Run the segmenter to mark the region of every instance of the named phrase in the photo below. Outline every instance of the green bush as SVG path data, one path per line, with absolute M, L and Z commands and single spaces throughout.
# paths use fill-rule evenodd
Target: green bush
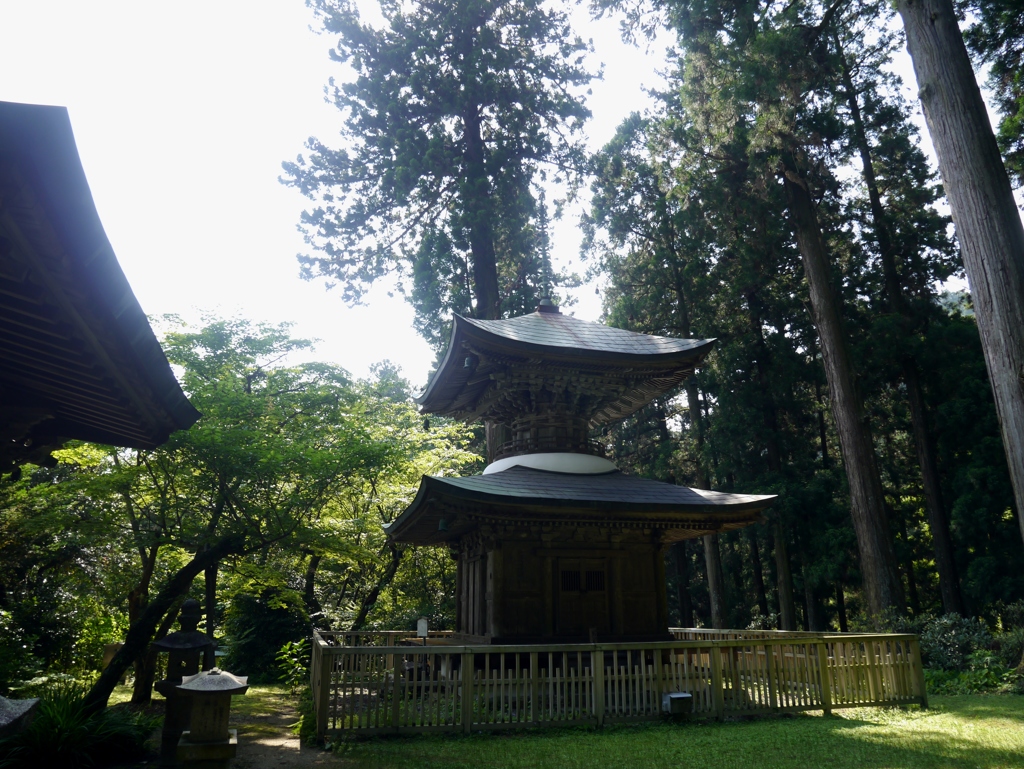
M 950 671 L 962 671 L 966 669 L 970 655 L 977 651 L 990 648 L 993 644 L 993 639 L 987 628 L 981 620 L 962 617 L 953 613 L 930 619 L 925 622 L 920 632 L 920 644 L 924 667 Z
M 996 640 L 998 645 L 999 655 L 1004 665 L 1010 668 L 1015 668 L 1019 666 L 1024 656 L 1024 627 L 1017 627 L 998 636 Z
M 73 769 L 106 762 L 135 760 L 145 755 L 145 741 L 160 723 L 160 719 L 133 711 L 125 706 L 117 706 L 89 715 L 84 706 L 85 686 L 70 679 L 56 679 L 49 682 L 41 692 L 41 701 L 36 715 L 29 728 L 18 734 L 0 741 L 0 768 L 13 769 L 58 766 Z
M 225 618 L 225 629 L 229 649 L 224 664 L 227 669 L 238 675 L 247 675 L 251 684 L 271 683 L 276 682 L 278 673 L 276 656 L 284 644 L 298 641 L 310 635 L 310 621 L 300 602 L 289 601 L 290 595 L 282 591 L 266 590 L 259 596 L 237 594 L 232 600 Z
M 1024 629 L 1024 598 L 1003 607 L 1000 613 L 1003 628 L 1004 632 L 1015 630 Z

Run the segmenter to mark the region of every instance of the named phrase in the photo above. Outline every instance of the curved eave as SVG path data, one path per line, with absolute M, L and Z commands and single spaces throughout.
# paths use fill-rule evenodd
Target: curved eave
M 49 410 L 52 416 L 42 432 L 65 439 L 95 440 L 135 448 L 152 448 L 164 442 L 173 431 L 188 428 L 201 416 L 184 395 L 138 301 L 122 271 L 100 221 L 77 150 L 66 108 L 0 102 L 0 223 L 0 231 L 7 240 L 0 252 L 0 272 L 6 296 L 2 321 L 11 327 L 4 335 L 4 365 L 0 365 L 0 387 L 21 406 Z
M 573 499 L 541 494 L 507 494 L 467 489 L 456 484 L 462 480 L 424 476 L 414 501 L 387 529 L 388 536 L 395 541 L 426 545 L 455 541 L 473 529 L 482 518 L 512 520 L 521 524 L 550 523 L 605 526 L 626 525 L 642 525 L 665 530 L 689 530 L 701 533 L 739 528 L 758 521 L 761 513 L 777 499 L 777 495 L 726 495 L 663 484 L 675 490 L 710 494 L 712 499 L 703 503 L 631 501 L 627 499 Z M 592 482 L 602 476 L 580 476 Z M 451 511 L 472 509 L 472 515 Z
M 660 353 L 634 353 L 541 344 L 513 339 L 481 328 L 462 316 L 455 315 L 451 338 L 444 358 L 422 394 L 415 399 L 423 413 L 444 413 L 473 374 L 473 369 L 465 368 L 462 360 L 464 343 L 469 342 L 500 355 L 547 361 L 586 363 L 609 363 L 623 368 L 638 367 L 668 371 L 696 368 L 712 349 L 716 339 L 691 340 L 693 345 L 683 350 Z

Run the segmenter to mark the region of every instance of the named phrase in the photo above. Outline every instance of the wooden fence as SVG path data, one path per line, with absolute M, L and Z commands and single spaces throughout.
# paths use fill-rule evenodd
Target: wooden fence
M 451 639 L 436 639 L 434 644 L 419 647 L 407 632 L 377 639 L 360 638 L 360 645 L 346 644 L 344 634 L 314 633 L 311 678 L 318 737 L 428 731 L 463 731 L 651 720 L 662 717 L 662 694 L 684 691 L 692 696 L 693 716 L 722 719 L 733 716 L 870 706 L 927 704 L 917 636 L 719 631 L 745 637 L 681 639 L 667 642 L 564 645 L 453 646 Z M 678 634 L 708 632 L 681 630 Z

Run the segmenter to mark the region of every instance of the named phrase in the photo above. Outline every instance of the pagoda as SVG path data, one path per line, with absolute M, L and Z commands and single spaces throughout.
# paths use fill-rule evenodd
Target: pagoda
M 623 474 L 591 438 L 595 430 L 631 415 L 657 397 L 676 389 L 706 357 L 715 341 L 668 338 L 631 332 L 573 318 L 545 299 L 534 313 L 505 320 L 479 320 L 456 316 L 446 356 L 419 399 L 421 412 L 486 423 L 488 464 L 482 475 L 467 477 L 424 477 L 414 501 L 387 529 L 392 541 L 422 546 L 446 545 L 457 562 L 456 640 L 475 643 L 528 643 L 661 640 L 669 637 L 664 552 L 671 543 L 753 524 L 775 496 L 733 494 L 687 488 Z

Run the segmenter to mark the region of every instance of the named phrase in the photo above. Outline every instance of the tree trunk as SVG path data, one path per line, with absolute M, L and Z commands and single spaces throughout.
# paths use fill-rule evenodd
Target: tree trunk
M 484 141 L 482 136 L 480 110 L 473 73 L 468 73 L 464 83 L 462 116 L 465 147 L 465 178 L 462 185 L 462 202 L 468 218 L 474 294 L 476 301 L 476 317 L 483 319 L 497 319 L 501 317 L 500 298 L 492 222 L 491 185 L 487 170 Z M 465 63 L 473 61 L 475 42 L 473 33 L 465 33 L 461 43 Z
M 310 558 L 305 572 L 303 598 L 308 613 L 312 621 L 323 615 L 323 609 L 315 593 L 315 579 L 318 568 L 323 558 L 321 554 L 310 554 Z
M 215 658 L 216 642 L 215 638 L 216 618 L 216 591 L 218 570 L 219 564 L 215 562 L 207 566 L 204 571 L 205 604 L 206 624 L 206 634 L 212 644 L 205 649 L 204 669 L 212 669 L 215 665 Z
M 777 578 L 777 585 L 779 605 L 779 630 L 796 630 L 796 625 L 794 592 L 785 529 L 781 520 L 776 513 L 776 519 L 773 526 L 773 546 Z
M 220 560 L 225 556 L 244 552 L 244 537 L 232 535 L 223 538 L 207 549 L 198 554 L 172 576 L 154 599 L 149 602 L 139 619 L 130 626 L 123 646 L 116 654 L 85 697 L 84 704 L 88 712 L 96 712 L 105 707 L 110 695 L 123 674 L 136 658 L 147 649 L 157 627 L 175 601 L 187 592 L 196 576 L 205 570 L 207 566 Z
M 396 573 L 404 551 L 393 544 L 387 543 L 390 550 L 391 558 L 381 578 L 360 603 L 360 608 L 355 619 L 349 631 L 355 632 L 361 630 L 371 609 L 375 605 L 381 591 L 385 587 L 392 581 Z
M 718 533 L 704 536 L 703 539 L 707 572 L 712 625 L 715 629 L 724 629 L 726 625 L 725 616 L 725 588 L 719 546 Z
M 962 36 L 951 0 L 898 0 L 922 105 L 955 226 L 970 287 L 1015 496 L 1019 526 L 1024 540 L 1024 230 Z
M 877 615 L 888 609 L 903 610 L 902 589 L 885 513 L 883 491 L 873 449 L 854 382 L 853 369 L 841 323 L 839 301 L 834 287 L 814 204 L 804 179 L 800 177 L 792 160 L 787 158 L 784 179 L 791 215 L 808 284 L 812 315 L 819 338 L 829 389 L 832 408 L 850 489 L 851 513 L 857 538 L 869 614 Z
M 689 586 L 690 576 L 686 540 L 675 543 L 677 585 L 677 591 L 680 613 L 680 622 L 682 627 L 694 627 L 692 600 L 690 595 Z
M 759 611 L 762 617 L 767 617 L 769 613 L 763 575 L 763 569 L 757 539 L 757 535 L 754 528 L 748 527 L 746 531 L 751 553 L 751 559 L 754 588 Z
M 844 587 L 842 581 L 840 580 L 835 583 L 837 609 L 840 632 L 848 632 L 848 621 L 845 604 Z
M 157 652 L 150 647 L 145 653 L 135 660 L 135 678 L 131 700 L 132 704 L 148 705 L 152 700 L 152 691 L 155 679 L 157 666 Z M 168 634 L 175 620 L 185 596 L 180 596 L 170 607 L 153 637 L 153 642 L 159 641 Z
M 931 530 L 944 611 L 963 615 L 964 611 L 948 522 L 942 497 L 934 440 L 928 425 L 928 417 L 919 379 L 917 362 L 911 355 L 901 354 L 902 377 L 906 387 L 916 451 L 921 471 L 926 510 Z M 886 214 L 882 204 L 871 156 L 871 150 L 861 114 L 859 101 L 845 58 L 842 56 L 842 73 L 854 130 L 854 136 L 861 159 L 863 176 L 868 193 L 874 228 L 882 264 L 887 303 L 890 311 L 901 316 L 906 333 L 910 333 L 913 321 L 903 295 L 903 288 L 898 271 Z

